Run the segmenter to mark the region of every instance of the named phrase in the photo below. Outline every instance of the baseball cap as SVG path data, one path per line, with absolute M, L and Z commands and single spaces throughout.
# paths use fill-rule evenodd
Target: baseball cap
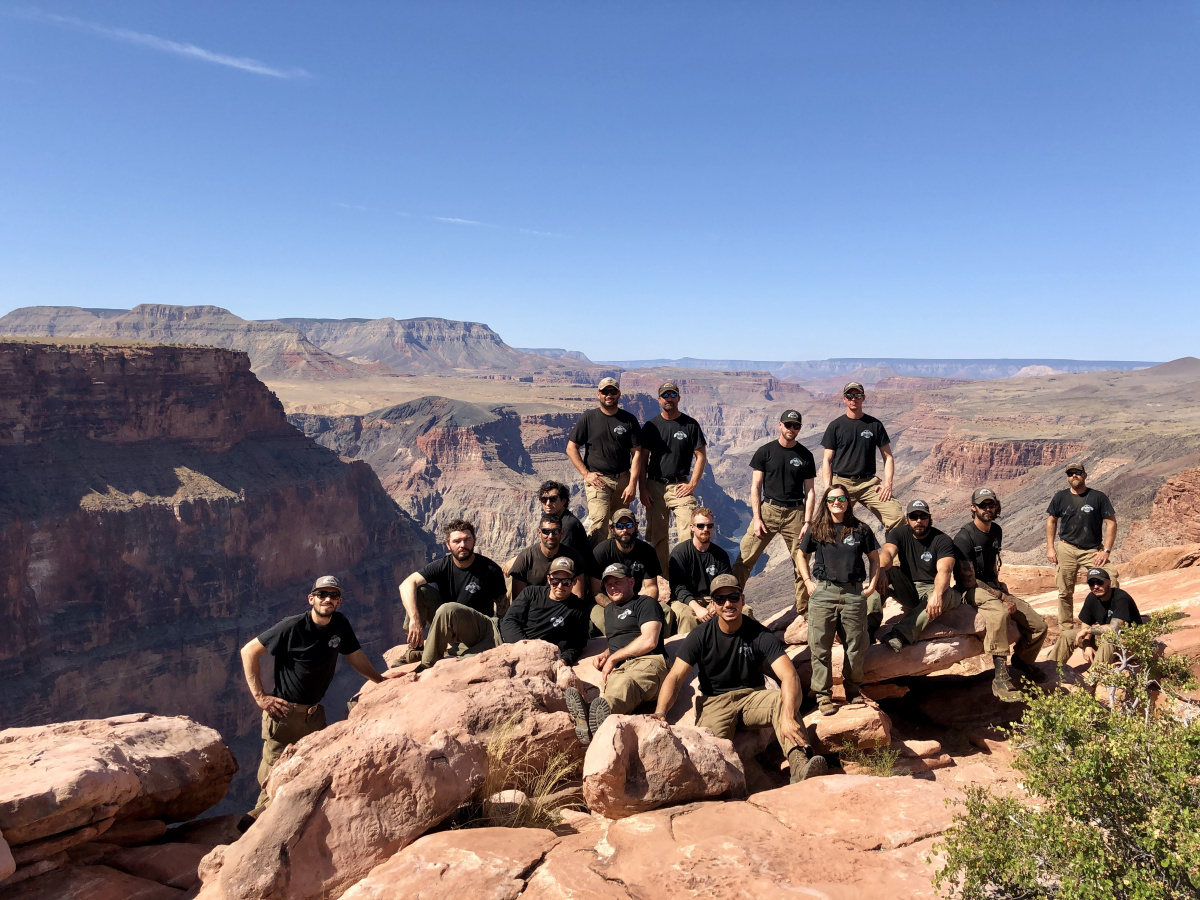
M 789 409 L 784 411 L 779 420 L 782 423 L 802 423 L 802 418 L 800 412 L 793 409 Z
M 553 560 L 548 571 L 551 575 L 556 572 L 565 572 L 573 576 L 575 575 L 575 566 L 573 560 L 568 557 L 558 557 Z
M 1087 571 L 1086 579 L 1089 583 L 1094 580 L 1105 582 L 1111 581 L 1111 578 L 1108 572 L 1102 568 L 1094 567 Z
M 663 393 L 669 391 L 673 391 L 680 394 L 680 390 L 677 384 L 673 381 L 668 380 L 663 382 L 658 389 L 658 396 L 662 396 Z
M 607 388 L 615 388 L 620 389 L 620 385 L 618 380 L 612 377 L 604 377 L 598 384 L 598 390 L 603 390 Z
M 713 579 L 710 585 L 709 592 L 710 595 L 721 589 L 732 587 L 742 589 L 738 580 L 733 574 L 722 574 Z
M 625 518 L 636 521 L 636 518 L 630 509 L 626 508 L 622 508 L 615 511 L 610 518 L 610 522 L 614 524 Z
M 324 590 L 342 592 L 342 587 L 339 580 L 335 576 L 327 575 L 316 578 L 310 593 L 314 593 L 319 590 Z
M 606 567 L 603 571 L 601 580 L 603 581 L 609 577 L 625 578 L 630 576 L 628 568 L 623 563 L 613 563 Z
M 978 505 L 984 501 L 991 500 L 999 503 L 998 498 L 994 492 L 987 488 L 979 488 L 973 492 L 971 499 L 972 505 Z
M 909 502 L 906 507 L 905 512 L 906 517 L 915 512 L 920 512 L 929 514 L 929 507 L 927 501 L 916 499 Z
M 856 390 L 865 394 L 865 389 L 861 383 L 855 382 L 848 382 L 843 389 L 843 394 Z
M 1064 469 L 1064 471 L 1070 471 L 1076 469 L 1086 474 L 1086 468 L 1082 462 L 1072 462 L 1067 465 Z

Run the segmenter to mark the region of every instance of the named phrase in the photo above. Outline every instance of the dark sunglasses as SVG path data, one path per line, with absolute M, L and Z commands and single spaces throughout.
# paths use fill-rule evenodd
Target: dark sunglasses
M 558 495 L 547 495 L 539 498 L 539 501 L 544 504 L 547 503 L 555 502 L 561 499 Z
M 1097 580 L 1091 580 L 1087 582 L 1089 588 L 1100 586 L 1102 586 L 1108 582 Z
M 715 527 L 715 523 L 693 523 L 693 528 L 701 530 L 710 530 Z
M 599 393 L 605 396 L 618 395 L 621 393 L 619 389 L 613 388 L 606 388 L 602 390 Z
M 865 394 L 858 392 L 850 392 L 843 395 L 847 399 L 856 400 L 860 400 L 864 398 Z
M 563 529 L 555 527 L 556 528 L 543 528 L 539 529 L 541 534 L 546 535 L 560 534 Z
M 323 599 L 329 598 L 338 599 L 342 596 L 340 592 L 333 592 L 325 590 L 314 591 L 314 596 Z
M 637 527 L 637 522 L 622 522 L 611 525 L 613 529 L 624 530 L 633 529 Z
M 668 391 L 660 395 L 661 398 L 670 399 L 677 399 L 680 395 L 676 392 L 672 391 Z
M 910 521 L 928 520 L 931 517 L 925 513 L 915 513 L 907 516 Z
M 571 584 L 574 579 L 569 577 L 558 577 L 550 576 L 548 580 L 550 584 L 557 586 L 562 586 Z
M 784 422 L 786 423 L 781 423 L 785 430 L 797 430 L 802 427 L 800 423 Z
M 826 504 L 844 503 L 848 503 L 848 498 L 845 496 L 831 496 L 826 499 Z
M 742 599 L 743 594 L 740 592 L 723 594 L 719 596 L 714 596 L 711 598 L 714 605 L 718 606 L 722 606 L 730 604 L 735 604 Z
M 994 501 L 985 501 L 977 505 L 979 509 L 999 509 L 998 504 Z
M 1082 470 L 1074 469 L 1066 470 L 1066 474 L 1068 477 L 1084 475 L 1086 473 Z

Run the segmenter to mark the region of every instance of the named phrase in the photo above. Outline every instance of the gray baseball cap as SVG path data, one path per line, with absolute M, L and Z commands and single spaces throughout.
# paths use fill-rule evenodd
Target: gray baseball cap
M 330 574 L 316 579 L 309 593 L 314 593 L 319 590 L 336 591 L 340 594 L 343 589 L 338 579 Z
M 602 582 L 609 577 L 623 578 L 630 577 L 629 569 L 623 563 L 612 563 L 603 570 L 602 577 Z
M 604 377 L 598 384 L 597 390 L 603 390 L 607 388 L 615 388 L 620 390 L 620 385 L 618 380 L 612 377 Z
M 971 499 L 972 505 L 977 505 L 988 500 L 999 502 L 997 495 L 991 490 L 987 488 L 979 488 L 973 492 Z
M 931 512 L 928 504 L 925 500 L 916 499 L 909 502 L 906 507 L 905 512 L 906 517 L 916 512 L 924 513 L 928 515 Z
M 672 391 L 678 394 L 680 390 L 677 384 L 673 381 L 668 380 L 663 382 L 658 389 L 658 396 L 662 396 L 665 392 Z

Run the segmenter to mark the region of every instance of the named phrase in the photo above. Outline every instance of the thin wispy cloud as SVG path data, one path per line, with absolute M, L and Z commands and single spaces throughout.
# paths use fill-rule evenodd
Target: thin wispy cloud
M 123 28 L 106 26 L 71 17 L 33 10 L 27 10 L 16 14 L 31 20 L 59 26 L 78 29 L 117 41 L 144 47 L 173 55 L 231 68 L 259 75 L 281 79 L 293 79 L 307 77 L 308 73 L 301 68 L 281 69 L 252 58 L 225 55 L 193 45 Z
M 345 202 L 335 202 L 334 206 L 343 209 L 354 211 L 364 212 L 368 211 L 368 207 L 362 205 L 343 203 Z
M 493 225 L 478 221 L 452 217 L 432 216 L 435 221 L 452 224 L 460 225 L 495 228 L 500 226 Z

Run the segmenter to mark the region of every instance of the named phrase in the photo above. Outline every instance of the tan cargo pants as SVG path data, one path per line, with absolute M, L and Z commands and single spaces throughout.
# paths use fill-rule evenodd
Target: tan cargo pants
M 669 568 L 669 554 L 673 545 L 670 540 L 669 531 L 670 513 L 674 514 L 676 533 L 675 544 L 690 538 L 690 529 L 694 510 L 699 506 L 694 494 L 681 497 L 676 496 L 679 484 L 666 484 L 648 479 L 646 483 L 652 504 L 646 507 L 646 529 L 645 540 L 653 546 L 658 557 L 662 572 L 666 575 Z
M 766 534 L 760 538 L 749 528 L 741 541 L 739 553 L 732 567 L 732 572 L 744 589 L 752 570 L 764 551 L 776 535 L 782 536 L 789 553 L 793 567 L 795 588 L 795 609 L 802 615 L 807 615 L 809 595 L 796 562 L 804 519 L 804 507 L 779 507 L 764 500 L 761 504 L 760 511 Z
M 906 610 L 906 615 L 891 627 L 910 644 L 916 643 L 930 620 L 927 611 L 928 598 L 933 594 L 934 583 L 930 582 L 913 583 L 899 568 L 893 568 L 886 573 L 892 596 Z M 963 604 L 963 595 L 953 587 L 947 587 L 943 595 L 943 603 L 942 612 L 948 612 Z M 1007 655 L 1007 644 L 1003 652 Z
M 1031 665 L 1035 663 L 1047 633 L 1047 626 L 1044 619 L 1025 601 L 1008 593 L 1003 583 L 987 583 L 979 582 L 974 592 L 976 600 L 984 594 L 993 596 L 1002 603 L 1006 599 L 1012 602 L 1016 609 L 1015 614 L 1008 614 L 1008 618 L 1016 624 L 1020 635 L 1016 644 L 1013 648 L 1013 656 Z M 1003 637 L 1004 650 L 993 652 L 1007 654 L 1007 626 L 1005 622 Z M 985 634 L 985 644 L 990 646 L 990 641 Z M 973 602 L 977 609 L 983 611 L 983 607 Z M 991 622 L 986 619 L 990 635 Z
M 476 654 L 500 645 L 502 641 L 499 631 L 497 618 L 487 616 L 464 604 L 443 601 L 439 591 L 425 583 L 417 588 L 417 605 L 422 627 L 428 629 L 420 661 L 427 667 L 432 666 L 445 655 L 447 645 L 454 645 L 458 656 Z M 410 661 L 414 653 L 410 651 Z
M 598 489 L 585 481 L 585 494 L 587 499 L 589 522 L 587 533 L 594 547 L 611 536 L 609 520 L 613 512 L 622 507 L 621 496 L 629 484 L 631 472 L 627 471 L 616 477 L 601 475 L 604 486 Z
M 1074 622 L 1073 603 L 1074 593 L 1079 570 L 1093 567 L 1094 556 L 1098 551 L 1094 549 L 1083 550 L 1058 539 L 1054 545 L 1057 558 L 1056 573 L 1056 587 L 1058 591 L 1058 614 L 1060 627 Z M 1119 586 L 1117 570 L 1110 557 L 1109 561 L 1101 567 L 1109 574 L 1114 588 Z
M 699 707 L 696 726 L 709 728 L 715 736 L 732 740 L 738 728 L 747 729 L 772 726 L 785 756 L 796 746 L 779 738 L 782 713 L 782 693 L 776 690 L 745 688 L 714 696 L 701 696 L 698 701 Z M 801 722 L 801 731 L 803 735 L 805 725 Z
M 903 522 L 903 514 L 899 502 L 893 498 L 887 501 L 878 499 L 880 480 L 876 475 L 866 479 L 835 475 L 831 478 L 834 484 L 842 486 L 846 491 L 851 501 L 866 507 L 880 520 L 886 532 Z
M 665 620 L 664 639 L 677 635 L 685 635 L 699 626 L 699 621 L 689 604 L 678 601 L 672 600 L 662 604 Z
M 1076 647 L 1079 628 L 1074 624 L 1061 630 L 1053 650 L 1053 657 L 1055 662 L 1061 665 L 1066 665 Z M 1116 658 L 1116 646 L 1113 642 L 1105 640 L 1100 636 L 1086 636 L 1081 646 L 1093 646 L 1095 650 L 1095 656 L 1092 665 L 1114 665 Z
M 642 702 L 656 698 L 667 671 L 666 659 L 658 653 L 626 660 L 618 665 L 608 677 L 600 695 L 608 702 L 612 713 L 625 714 L 632 712 Z
M 322 705 L 307 706 L 292 704 L 282 720 L 275 720 L 264 710 L 262 714 L 261 736 L 264 743 L 262 757 L 256 778 L 262 789 L 255 806 L 248 814 L 256 819 L 269 805 L 270 800 L 264 787 L 270 774 L 285 748 L 301 739 L 326 727 L 326 712 Z

